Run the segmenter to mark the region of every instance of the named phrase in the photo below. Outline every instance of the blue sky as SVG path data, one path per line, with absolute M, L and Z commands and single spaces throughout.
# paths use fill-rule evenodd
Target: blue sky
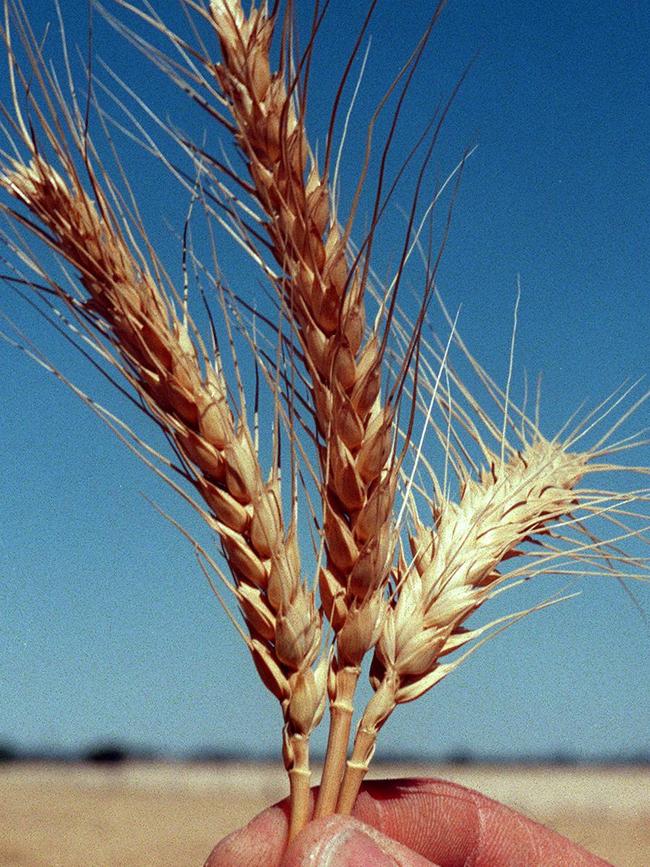
M 434 33 L 411 95 L 402 141 L 406 144 L 475 58 L 450 114 L 431 171 L 442 179 L 468 148 L 479 145 L 466 166 L 438 283 L 451 309 L 461 306 L 460 329 L 473 350 L 502 383 L 505 378 L 517 279 L 522 283 L 515 370 L 543 374 L 542 427 L 551 434 L 583 399 L 592 406 L 624 381 L 647 372 L 650 313 L 648 228 L 650 135 L 648 48 L 650 13 L 642 2 L 450 3 Z M 0 343 L 2 514 L 0 537 L 0 739 L 26 749 L 45 747 L 75 750 L 109 739 L 182 753 L 207 748 L 274 754 L 279 750 L 280 715 L 274 699 L 262 692 L 245 649 L 211 595 L 186 543 L 145 501 L 143 493 L 189 523 L 193 518 L 72 394 L 12 348 Z M 650 640 L 647 622 L 617 583 L 595 578 L 577 599 L 527 619 L 485 647 L 425 698 L 397 711 L 381 736 L 379 753 L 395 752 L 402 744 L 428 758 L 456 749 L 488 754 L 573 753 L 583 757 L 650 752 Z M 369 112 L 421 30 L 433 5 L 417 0 L 407 4 L 380 2 L 342 179 L 348 182 Z M 165 261 L 178 273 L 179 245 L 162 221 L 165 215 L 179 231 L 188 199 L 127 141 L 115 136 L 146 202 L 145 216 Z M 162 113 L 199 130 L 207 118 L 187 115 L 183 101 L 98 20 L 95 49 Z M 313 127 L 336 86 L 330 71 L 343 63 L 364 3 L 333 0 L 313 74 Z M 123 409 L 108 389 L 4 288 L 0 306 L 20 323 L 76 383 L 111 407 Z M 77 3 L 61 0 L 70 42 L 84 43 L 84 22 Z M 510 599 L 519 608 L 544 598 L 561 585 L 542 581 Z M 36 30 L 55 15 L 47 0 L 40 0 L 33 13 Z M 381 274 L 394 264 L 396 252 L 383 243 L 376 264 Z M 386 241 L 402 227 L 397 209 L 387 217 Z M 157 4 L 170 19 L 180 21 L 175 1 Z M 650 610 L 648 589 L 633 587 L 647 615 Z M 240 274 L 223 240 L 222 265 Z M 649 424 L 642 407 L 627 433 Z M 408 207 L 408 189 L 402 188 L 395 201 Z

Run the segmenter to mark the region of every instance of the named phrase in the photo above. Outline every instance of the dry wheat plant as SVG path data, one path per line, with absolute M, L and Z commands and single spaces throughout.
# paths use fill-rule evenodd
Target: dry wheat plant
M 437 294 L 436 273 L 465 156 L 432 194 L 424 179 L 448 104 L 436 113 L 396 172 L 387 166 L 404 101 L 442 6 L 398 72 L 368 125 L 366 153 L 352 191 L 340 189 L 340 161 L 354 87 L 376 1 L 370 2 L 348 62 L 341 72 L 324 143 L 310 140 L 307 125 L 310 72 L 327 3 L 314 0 L 311 34 L 300 47 L 291 3 L 242 4 L 239 0 L 181 0 L 193 28 L 190 42 L 168 27 L 154 5 L 119 0 L 100 11 L 127 41 L 204 111 L 205 123 L 221 132 L 222 149 L 175 131 L 132 93 L 135 104 L 168 142 L 164 149 L 87 62 L 84 80 L 76 83 L 67 51 L 63 77 L 56 74 L 20 0 L 4 0 L 3 38 L 12 98 L 3 108 L 0 186 L 4 190 L 4 283 L 33 305 L 157 425 L 169 444 L 166 455 L 68 381 L 24 335 L 4 334 L 75 391 L 137 455 L 189 502 L 217 538 L 217 553 L 186 534 L 212 587 L 227 608 L 265 686 L 280 702 L 283 720 L 283 756 L 290 783 L 291 837 L 310 819 L 310 737 L 329 706 L 329 739 L 315 815 L 350 811 L 372 758 L 379 730 L 399 704 L 418 699 L 498 631 L 558 599 L 478 625 L 467 621 L 483 603 L 533 577 L 546 574 L 644 579 L 648 573 L 646 559 L 628 552 L 626 542 L 643 540 L 646 489 L 629 481 L 647 470 L 614 460 L 642 444 L 639 434 L 616 440 L 615 433 L 645 397 L 625 387 L 548 438 L 541 433 L 538 406 L 530 415 L 483 369 L 460 337 L 458 323 Z M 109 173 L 99 142 L 111 142 L 115 127 L 130 135 L 166 166 L 189 215 L 178 243 L 183 255 L 182 286 L 171 278 L 149 240 L 125 169 L 114 150 L 115 169 Z M 379 228 L 407 166 L 415 178 L 391 277 L 380 281 L 373 263 Z M 215 258 L 198 253 L 197 231 L 203 232 L 210 252 L 225 240 L 246 252 L 267 288 L 263 307 L 256 287 L 227 283 Z M 420 310 L 412 316 L 402 285 L 407 262 L 421 258 Z M 367 658 L 373 694 L 352 733 L 356 686 Z M 439 242 L 432 243 L 432 212 L 447 191 Z M 118 122 L 102 105 L 102 94 L 123 117 Z M 382 139 L 374 141 L 379 118 L 387 117 Z M 258 411 L 265 392 L 272 410 Z

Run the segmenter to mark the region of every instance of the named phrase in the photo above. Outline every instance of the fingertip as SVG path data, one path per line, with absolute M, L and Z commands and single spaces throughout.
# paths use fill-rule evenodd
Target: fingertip
M 396 867 L 397 862 L 378 846 L 368 834 L 358 828 L 348 824 L 332 832 L 325 827 L 305 833 L 295 840 L 288 849 L 281 863 L 282 867 L 308 867 L 317 864 L 321 867 L 377 867 Z
M 358 865 L 365 865 L 365 867 L 397 867 L 398 862 L 384 851 L 365 833 L 357 829 L 352 828 L 340 833 L 331 849 L 331 855 L 326 865 L 336 865 L 342 867 L 358 867 Z
M 431 867 L 431 863 L 414 852 L 408 850 L 376 829 L 366 825 L 354 818 L 336 815 L 310 823 L 290 845 L 281 863 L 281 867 L 312 867 L 317 864 L 321 867 L 403 867 Z

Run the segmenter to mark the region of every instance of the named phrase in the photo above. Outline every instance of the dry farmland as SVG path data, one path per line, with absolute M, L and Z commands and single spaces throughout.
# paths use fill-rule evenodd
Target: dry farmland
M 285 780 L 278 768 L 253 765 L 193 766 L 170 764 L 126 764 L 114 767 L 13 764 L 0 766 L 0 866 L 14 867 L 200 867 L 215 841 L 242 823 L 265 806 L 285 795 Z M 395 767 L 375 769 L 375 776 L 416 775 L 442 776 L 477 789 L 520 810 L 578 842 L 619 867 L 647 867 L 650 863 L 650 768 L 489 767 L 469 766 Z

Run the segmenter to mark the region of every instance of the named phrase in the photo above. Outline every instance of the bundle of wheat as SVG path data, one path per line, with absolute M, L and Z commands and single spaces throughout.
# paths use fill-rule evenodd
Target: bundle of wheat
M 76 340 L 95 349 L 127 383 L 147 416 L 163 431 L 180 466 L 174 468 L 198 495 L 194 505 L 218 538 L 232 579 L 201 550 L 203 564 L 216 572 L 236 600 L 246 628 L 239 627 L 264 684 L 281 702 L 284 721 L 284 757 L 290 780 L 292 837 L 309 821 L 309 739 L 331 698 L 328 748 L 315 816 L 351 810 L 372 756 L 378 731 L 398 704 L 418 698 L 505 625 L 556 600 L 470 628 L 465 623 L 482 604 L 530 576 L 568 567 L 643 578 L 646 566 L 619 549 L 619 543 L 640 531 L 622 524 L 647 497 L 646 492 L 585 488 L 583 481 L 591 472 L 647 471 L 603 462 L 607 455 L 635 446 L 636 441 L 610 442 L 621 418 L 592 447 L 575 448 L 592 426 L 623 400 L 617 395 L 569 434 L 546 440 L 538 427 L 486 374 L 454 331 L 442 349 L 426 341 L 423 328 L 439 257 L 428 260 L 421 310 L 411 322 L 397 301 L 401 272 L 420 238 L 415 216 L 420 190 L 417 184 L 395 279 L 384 291 L 372 273 L 372 250 L 378 224 L 395 185 L 384 178 L 383 164 L 406 92 L 441 6 L 390 90 L 402 87 L 381 161 L 369 230 L 355 248 L 353 230 L 368 167 L 364 164 L 347 218 L 342 219 L 332 168 L 334 121 L 347 75 L 375 6 L 373 2 L 337 91 L 323 161 L 319 162 L 306 130 L 307 83 L 320 19 L 317 7 L 309 46 L 296 58 L 292 51 L 292 8 L 243 7 L 238 0 L 213 0 L 207 9 L 187 2 L 218 38 L 220 59 L 185 42 L 154 14 L 119 2 L 172 41 L 185 66 L 118 26 L 230 134 L 246 168 L 243 174 L 178 134 L 174 139 L 213 187 L 200 193 L 208 218 L 223 225 L 257 262 L 276 293 L 277 322 L 267 322 L 281 361 L 274 365 L 255 338 L 250 343 L 271 390 L 277 420 L 271 469 L 265 478 L 257 441 L 247 422 L 246 388 L 235 375 L 233 400 L 213 321 L 209 340 L 190 317 L 187 299 L 168 279 L 134 212 L 105 172 L 73 90 L 65 98 L 18 3 L 8 4 L 4 30 L 13 96 L 4 128 L 13 153 L 0 152 L 0 185 L 8 196 L 2 212 L 27 233 L 7 240 L 22 265 L 34 273 L 29 285 L 50 305 L 63 305 Z M 314 476 L 322 505 L 314 513 L 324 553 L 312 580 L 303 577 L 298 530 L 298 487 L 293 485 L 288 522 L 280 486 L 280 426 L 292 445 L 292 468 Z M 355 693 L 363 661 L 370 652 L 373 696 L 362 715 L 346 769 Z M 457 345 L 503 420 L 500 425 L 448 361 L 450 346 Z M 250 306 L 242 292 L 228 294 L 220 287 L 227 343 L 235 354 L 231 322 L 245 326 Z M 32 250 L 30 235 L 64 260 L 77 278 L 76 289 L 58 283 Z M 423 447 L 426 433 L 439 443 L 458 482 L 457 492 L 433 470 Z M 600 540 L 581 521 L 603 514 L 617 526 L 616 538 Z M 14 32 L 18 32 L 28 67 L 20 65 Z M 439 128 L 435 127 L 421 165 L 425 169 Z M 274 62 L 274 40 L 281 29 L 279 60 Z M 408 406 L 406 426 L 400 418 L 400 404 Z M 148 463 L 154 450 L 138 449 Z

